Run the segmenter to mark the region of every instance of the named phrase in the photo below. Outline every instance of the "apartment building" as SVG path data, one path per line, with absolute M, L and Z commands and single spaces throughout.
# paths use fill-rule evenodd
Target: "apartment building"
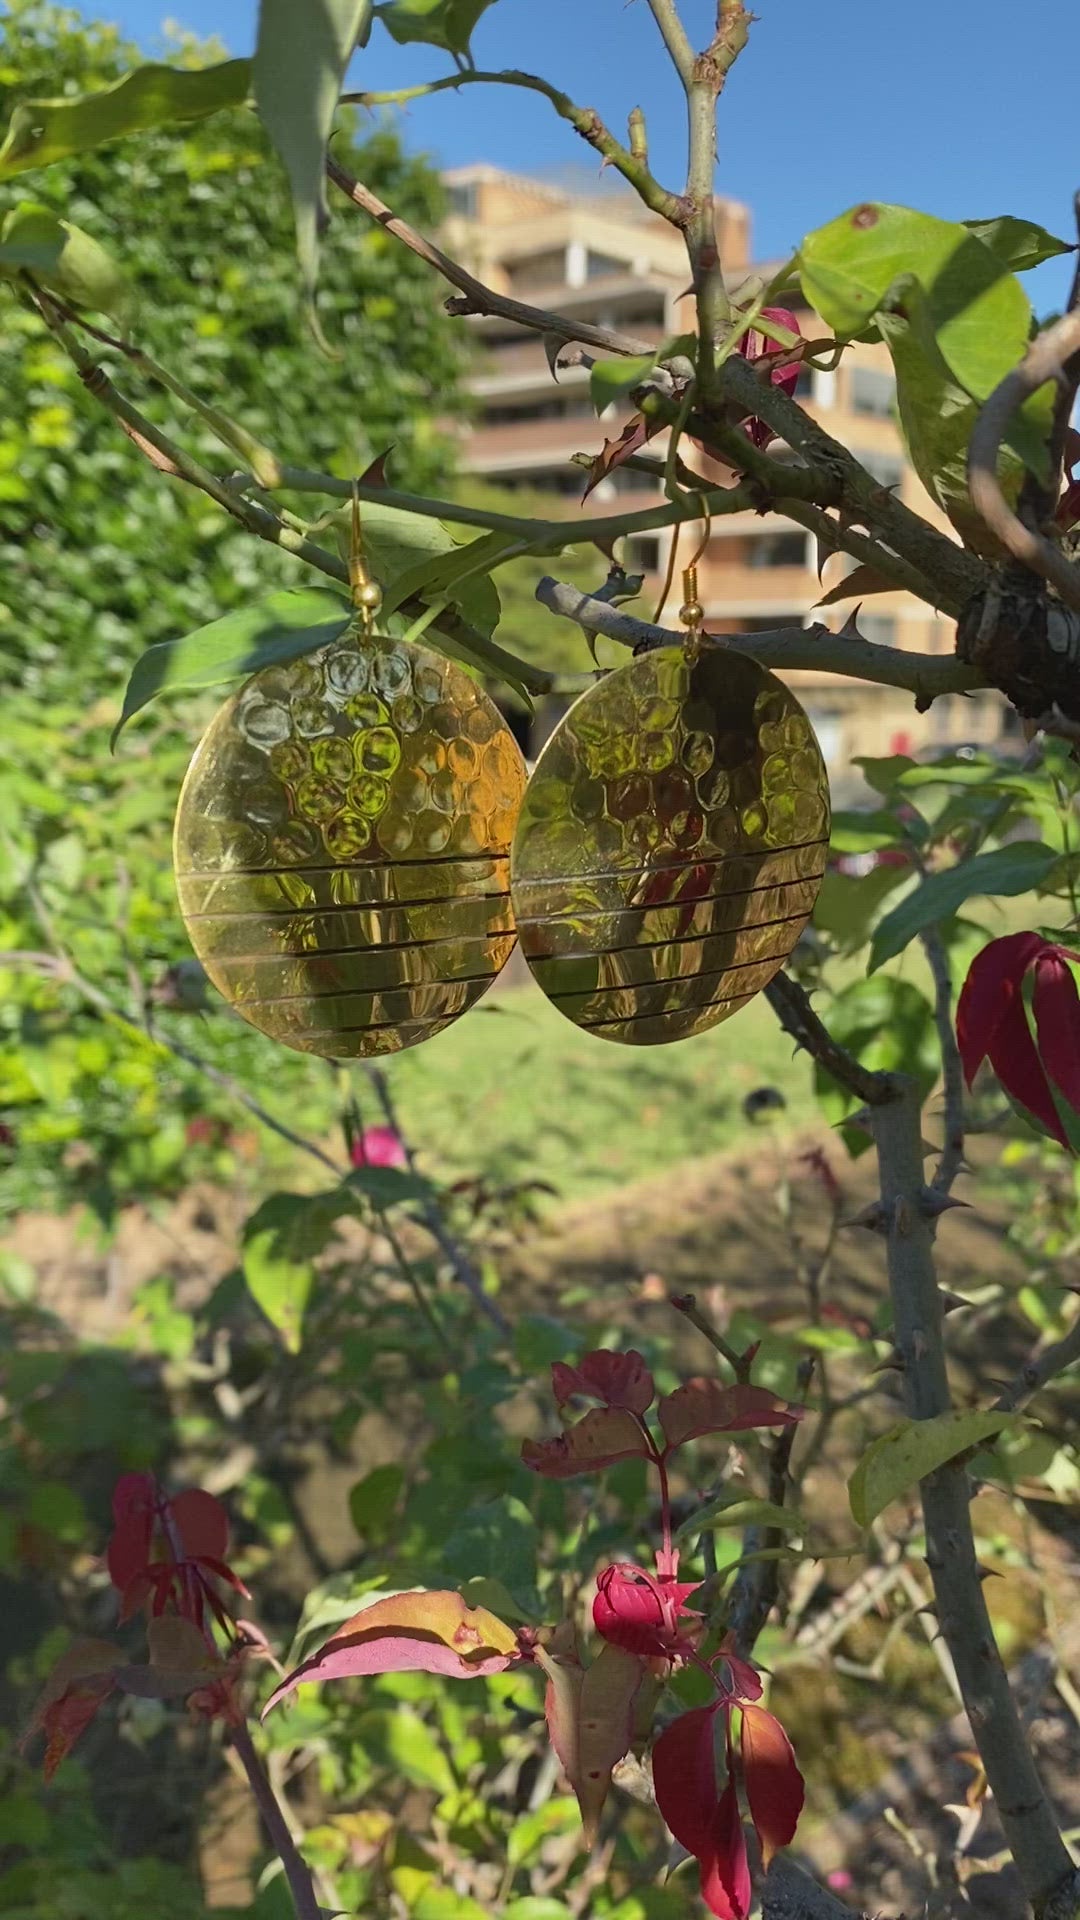
M 521 300 L 659 342 L 692 326 L 682 237 L 627 192 L 586 193 L 476 165 L 445 174 L 451 210 L 446 225 L 447 248 L 494 288 Z M 617 432 L 625 413 L 595 418 L 586 369 L 569 367 L 553 382 L 542 339 L 495 316 L 472 320 L 480 350 L 470 384 L 477 412 L 462 446 L 465 469 L 502 488 L 550 493 L 553 515 L 578 512 L 583 476 L 571 457 Z M 710 630 L 730 633 L 821 621 L 838 629 L 856 608 L 851 600 L 817 611 L 820 596 L 851 568 L 843 556 L 828 557 L 819 578 L 816 538 L 794 523 L 749 513 L 716 519 L 699 568 L 699 588 Z M 785 675 L 806 706 L 841 792 L 855 756 L 987 744 L 1001 737 L 1006 709 L 994 693 L 938 703 L 924 716 L 902 692 L 807 670 Z M 906 459 L 895 419 L 895 389 L 887 351 L 878 344 L 851 347 L 835 371 L 804 370 L 797 397 L 875 476 L 913 508 L 944 525 Z M 859 629 L 870 641 L 917 651 L 951 651 L 953 624 L 901 591 L 869 597 L 858 614 Z M 737 201 L 720 199 L 717 209 L 718 235 L 726 274 L 733 287 L 751 270 L 751 212 Z M 646 474 L 617 468 L 589 497 L 596 512 L 644 508 L 662 501 L 661 487 Z M 654 605 L 668 561 L 670 534 L 665 531 L 628 541 L 627 563 L 646 575 L 644 599 Z M 686 529 L 680 551 L 688 554 L 699 530 Z M 802 331 L 818 333 L 822 324 L 807 313 Z

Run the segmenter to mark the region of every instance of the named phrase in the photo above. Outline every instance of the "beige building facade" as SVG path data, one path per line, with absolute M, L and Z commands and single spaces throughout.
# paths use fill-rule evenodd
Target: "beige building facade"
M 687 329 L 687 265 L 682 238 L 628 193 L 581 194 L 478 165 L 444 175 L 452 209 L 446 224 L 447 248 L 496 291 L 658 343 Z M 476 410 L 461 451 L 464 469 L 502 488 L 550 493 L 553 514 L 579 512 L 583 481 L 573 457 L 616 435 L 629 409 L 595 418 L 586 368 L 568 367 L 554 382 L 541 338 L 494 315 L 472 320 L 479 351 L 470 384 Z M 856 610 L 855 600 L 817 610 L 820 598 L 853 564 L 833 554 L 818 573 L 817 539 L 793 522 L 748 513 L 715 519 L 699 569 L 699 590 L 710 631 L 732 633 L 819 621 L 838 629 Z M 1005 706 L 995 693 L 939 702 L 922 716 L 903 692 L 810 670 L 785 674 L 813 720 L 835 784 L 842 790 L 856 755 L 935 751 L 997 741 L 1005 724 Z M 800 402 L 911 508 L 945 526 L 906 459 L 895 417 L 895 387 L 886 348 L 859 344 L 848 349 L 835 371 L 803 370 L 797 392 Z M 947 653 L 954 645 L 953 623 L 903 592 L 875 594 L 863 602 L 857 625 L 867 640 L 907 650 Z M 634 510 L 660 504 L 663 490 L 650 475 L 618 468 L 592 491 L 588 511 Z M 716 220 L 726 276 L 733 287 L 751 271 L 750 213 L 741 203 L 721 199 Z M 645 574 L 644 601 L 652 612 L 668 565 L 670 533 L 663 531 L 627 541 L 626 565 Z M 684 529 L 679 552 L 688 557 L 700 530 Z M 802 331 L 820 334 L 821 322 L 806 313 Z

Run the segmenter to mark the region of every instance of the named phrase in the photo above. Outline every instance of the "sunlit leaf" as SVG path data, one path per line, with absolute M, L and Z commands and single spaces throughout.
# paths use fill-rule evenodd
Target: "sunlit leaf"
M 956 1410 L 922 1421 L 904 1421 L 872 1441 L 861 1457 L 849 1481 L 849 1501 L 853 1517 L 858 1525 L 866 1528 L 891 1503 L 956 1456 L 984 1442 L 1014 1422 L 1016 1414 Z
M 382 1598 L 349 1619 L 320 1650 L 297 1667 L 270 1695 L 264 1713 L 290 1694 L 302 1682 L 318 1682 L 386 1672 L 421 1671 L 464 1678 L 505 1671 L 517 1654 L 517 1637 L 512 1629 L 484 1608 L 469 1608 L 458 1592 L 417 1590 Z
M 649 1457 L 649 1445 L 640 1425 L 631 1413 L 622 1409 L 596 1408 L 561 1434 L 546 1442 L 524 1441 L 521 1456 L 526 1466 L 548 1477 L 564 1478 L 606 1467 L 619 1460 Z
M 383 0 L 375 9 L 376 15 L 399 44 L 423 42 L 464 57 L 469 57 L 471 35 L 481 15 L 495 0 Z
M 97 240 L 47 207 L 24 201 L 8 213 L 0 227 L 0 274 L 14 276 L 25 269 L 39 284 L 72 305 L 123 319 L 131 309 L 132 290 L 118 264 Z
M 927 877 L 880 921 L 873 935 L 868 963 L 869 974 L 903 950 L 924 928 L 952 917 L 968 899 L 978 896 L 1012 896 L 1022 894 L 1037 886 L 1060 859 L 1060 853 L 1038 842 L 1021 841 L 975 856 Z
M 790 1404 L 764 1388 L 745 1385 L 724 1386 L 720 1382 L 702 1378 L 689 1381 L 660 1400 L 657 1409 L 669 1450 L 710 1433 L 744 1431 L 760 1427 L 770 1428 L 795 1424 L 803 1417 L 804 1409 Z
M 23 100 L 15 106 L 0 154 L 0 180 L 32 168 L 44 167 L 126 135 L 171 123 L 195 120 L 247 101 L 251 80 L 251 62 L 241 58 L 194 71 L 153 64 L 138 67 L 111 86 L 68 98 Z
M 976 236 L 1009 271 L 1016 272 L 1028 270 L 1046 260 L 1075 250 L 1072 244 L 1057 238 L 1037 223 L 1011 216 L 999 216 L 989 219 L 964 221 L 963 225 Z
M 289 176 L 296 224 L 298 261 L 308 301 L 313 304 L 317 270 L 318 242 L 328 220 L 325 190 L 325 163 L 327 146 L 344 75 L 366 9 L 363 0 L 319 0 L 318 6 L 296 6 L 296 0 L 260 0 L 257 40 L 253 71 L 255 101 L 261 118 Z

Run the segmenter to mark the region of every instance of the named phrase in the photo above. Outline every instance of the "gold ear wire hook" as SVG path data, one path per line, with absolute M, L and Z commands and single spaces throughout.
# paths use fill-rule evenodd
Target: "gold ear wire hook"
M 370 638 L 373 631 L 374 619 L 382 604 L 382 589 L 369 573 L 364 553 L 358 485 L 354 480 L 352 490 L 352 505 L 349 562 L 349 584 L 353 604 L 360 616 L 365 637 Z
M 698 598 L 698 563 L 705 552 L 711 536 L 711 516 L 706 509 L 704 531 L 694 556 L 683 571 L 683 604 L 680 609 L 679 617 L 686 629 L 686 645 L 694 651 L 700 642 L 704 610 Z

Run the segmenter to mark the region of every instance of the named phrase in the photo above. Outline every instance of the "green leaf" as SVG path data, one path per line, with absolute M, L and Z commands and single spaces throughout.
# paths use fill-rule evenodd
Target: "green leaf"
M 515 1867 L 525 1864 L 537 1851 L 544 1840 L 554 1834 L 567 1834 L 580 1824 L 580 1816 L 576 1800 L 567 1794 L 550 1799 L 534 1810 L 522 1814 L 515 1823 L 508 1837 L 506 1849 L 508 1862 Z
M 419 42 L 433 45 L 466 58 L 470 57 L 471 35 L 480 17 L 493 0 L 384 0 L 374 10 L 398 45 Z
M 537 1528 L 532 1515 L 521 1500 L 511 1495 L 495 1501 L 476 1503 L 460 1514 L 450 1535 L 439 1550 L 440 1574 L 455 1585 L 470 1579 L 497 1579 L 505 1586 L 517 1606 L 535 1619 L 539 1614 L 539 1601 L 536 1591 L 537 1565 Z
M 429 599 L 444 598 L 462 605 L 462 586 L 472 577 L 485 576 L 513 550 L 520 550 L 522 543 L 519 536 L 502 531 L 493 531 L 459 546 L 451 543 L 440 552 L 433 552 L 404 570 L 392 581 L 384 584 L 384 608 L 391 613 L 411 597 Z
M 352 1487 L 349 1497 L 350 1516 L 358 1534 L 366 1538 L 384 1538 L 395 1511 L 405 1482 L 404 1468 L 395 1461 L 373 1469 Z
M 864 944 L 871 925 L 887 896 L 912 878 L 913 869 L 907 865 L 880 864 L 864 875 L 848 876 L 829 870 L 824 876 L 812 916 L 814 926 L 831 935 L 843 951 L 853 951 Z
M 112 737 L 113 746 L 126 722 L 161 693 L 202 688 L 238 679 L 270 664 L 282 664 L 330 644 L 346 631 L 353 616 L 349 603 L 334 593 L 317 589 L 282 591 L 228 614 L 176 640 L 158 642 L 143 653 L 134 666 L 125 693 L 121 716 Z
M 989 219 L 964 221 L 963 225 L 987 247 L 1008 271 L 1017 272 L 1029 270 L 1047 259 L 1074 251 L 1073 245 L 1053 236 L 1044 228 L 1036 223 L 1010 216 L 1000 216 Z
M 915 1077 L 924 1095 L 933 1087 L 940 1071 L 940 1055 L 932 1007 L 924 994 L 910 982 L 879 974 L 875 978 L 856 980 L 839 993 L 823 1015 L 831 1034 L 870 1070 L 903 1071 Z M 841 1123 L 855 1101 L 819 1066 L 815 1067 L 815 1092 L 830 1124 Z M 860 1130 L 846 1129 L 843 1137 L 853 1159 L 869 1149 L 872 1140 Z
M 956 1410 L 922 1421 L 904 1421 L 873 1441 L 862 1455 L 849 1481 L 849 1499 L 852 1515 L 859 1527 L 866 1527 L 897 1498 L 953 1458 L 982 1443 L 1015 1421 L 1016 1414 Z
M 978 895 L 1015 896 L 1035 888 L 1062 856 L 1041 842 L 1021 841 L 968 859 L 949 869 L 928 876 L 880 922 L 872 938 L 867 972 L 872 973 L 889 959 L 900 953 L 924 928 L 952 917 L 968 899 Z
M 380 1210 L 412 1200 L 431 1200 L 437 1192 L 432 1183 L 421 1175 L 400 1168 L 363 1166 L 353 1170 L 346 1178 L 343 1187 L 367 1198 Z
M 0 181 L 32 168 L 47 166 L 121 137 L 173 122 L 197 120 L 225 108 L 244 105 L 251 84 L 251 61 L 233 60 L 198 70 L 183 70 L 153 63 L 139 67 L 114 84 L 94 92 L 60 99 L 25 99 L 15 106 L 0 153 Z
M 648 377 L 655 367 L 661 350 L 657 349 L 654 353 L 595 362 L 590 372 L 590 398 L 597 414 L 603 413 L 607 406 L 621 399 Z
M 804 1533 L 806 1522 L 798 1513 L 763 1499 L 726 1500 L 722 1497 L 692 1514 L 679 1528 L 675 1537 L 684 1541 L 706 1531 L 715 1531 L 728 1528 L 737 1529 L 754 1526 Z
M 895 815 L 882 809 L 877 811 L 839 810 L 833 814 L 830 839 L 830 850 L 834 853 L 857 853 L 901 846 L 903 842 L 903 832 Z
M 807 297 L 842 339 L 862 334 L 882 306 L 910 276 L 926 292 L 929 321 L 943 359 L 955 380 L 973 397 L 983 401 L 1026 352 L 1033 313 L 1023 288 L 975 233 L 964 226 L 898 206 L 870 202 L 853 209 L 808 236 L 799 250 L 803 284 Z
M 441 1795 L 452 1792 L 456 1783 L 448 1760 L 438 1737 L 419 1715 L 407 1706 L 399 1704 L 392 1710 L 376 1709 L 363 1713 L 356 1724 L 356 1734 L 361 1750 L 378 1765 L 388 1768 L 416 1786 L 432 1789 Z
M 502 1920 L 573 1920 L 573 1911 L 561 1902 L 548 1896 L 527 1895 L 513 1901 L 502 1910 Z
M 295 1353 L 300 1351 L 304 1313 L 316 1278 L 309 1232 L 309 1215 L 312 1205 L 307 1196 L 279 1193 L 269 1196 L 249 1219 L 244 1228 L 242 1259 L 245 1280 L 253 1299 L 279 1334 L 288 1351 Z
M 85 231 L 56 215 L 50 208 L 24 201 L 8 213 L 0 227 L 0 272 L 11 279 L 28 269 L 41 284 L 71 304 L 123 319 L 131 310 L 132 294 L 125 276 L 104 247 Z
M 317 6 L 298 6 L 295 0 L 260 0 L 258 31 L 253 73 L 256 108 L 288 174 L 295 213 L 298 261 L 313 316 L 319 238 L 328 221 L 324 172 L 327 146 L 343 78 L 367 9 L 365 0 L 320 0 Z

